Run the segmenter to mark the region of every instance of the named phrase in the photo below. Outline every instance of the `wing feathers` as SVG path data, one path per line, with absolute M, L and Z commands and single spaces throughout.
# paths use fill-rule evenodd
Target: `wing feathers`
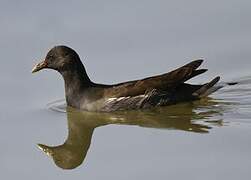
M 207 69 L 201 69 L 197 70 L 198 67 L 202 64 L 203 60 L 199 59 L 191 62 L 171 72 L 156 76 L 147 78 L 140 80 L 127 82 L 115 85 L 111 88 L 108 88 L 104 95 L 112 97 L 131 96 L 136 96 L 142 94 L 144 94 L 147 90 L 152 89 L 166 90 L 168 91 L 173 89 L 179 85 L 180 84 L 194 77 L 207 71 Z

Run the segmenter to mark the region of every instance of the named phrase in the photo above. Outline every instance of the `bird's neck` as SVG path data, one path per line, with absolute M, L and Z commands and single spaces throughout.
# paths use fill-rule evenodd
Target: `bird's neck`
M 78 103 L 81 97 L 81 96 L 87 88 L 91 87 L 93 83 L 90 80 L 83 65 L 81 65 L 76 68 L 72 68 L 71 70 L 67 70 L 59 73 L 63 74 L 62 75 L 64 79 L 65 87 L 65 93 L 67 104 L 71 106 L 75 107 L 79 106 Z

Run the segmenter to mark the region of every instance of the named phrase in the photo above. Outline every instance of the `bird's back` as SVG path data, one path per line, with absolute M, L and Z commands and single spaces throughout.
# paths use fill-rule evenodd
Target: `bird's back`
M 200 85 L 195 85 L 183 83 L 186 81 L 202 73 L 206 72 L 206 69 L 201 69 L 197 70 L 203 61 L 201 60 L 197 60 L 168 73 L 162 75 L 146 78 L 141 80 L 131 81 L 123 83 L 108 86 L 104 85 L 100 85 L 100 87 L 103 86 L 103 96 L 101 102 L 102 106 L 98 108 L 102 111 L 111 111 L 122 110 L 139 109 L 143 109 L 151 107 L 162 106 L 173 104 L 184 101 L 190 101 L 198 99 L 207 95 L 218 89 L 216 88 L 212 91 L 208 91 L 219 81 L 219 77 L 214 78 L 211 82 Z

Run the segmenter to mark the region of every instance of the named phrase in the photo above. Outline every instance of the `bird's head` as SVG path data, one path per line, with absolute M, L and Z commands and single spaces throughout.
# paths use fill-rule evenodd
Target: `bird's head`
M 32 73 L 38 72 L 39 71 L 43 69 L 53 69 L 59 72 L 63 72 L 69 70 L 78 68 L 82 64 L 78 55 L 74 50 L 66 46 L 57 46 L 53 48 L 47 53 L 45 60 L 35 65 L 33 69 L 32 68 Z

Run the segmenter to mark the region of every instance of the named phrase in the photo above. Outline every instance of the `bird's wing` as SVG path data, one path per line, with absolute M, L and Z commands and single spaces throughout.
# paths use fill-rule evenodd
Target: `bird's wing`
M 195 60 L 179 68 L 168 73 L 152 77 L 147 78 L 140 80 L 133 81 L 117 84 L 105 90 L 105 96 L 112 97 L 117 97 L 136 96 L 142 94 L 149 90 L 154 89 L 167 90 L 175 88 L 178 85 L 192 78 L 193 77 L 205 72 L 208 69 L 201 69 L 197 70 L 197 69 L 201 64 L 204 60 Z

